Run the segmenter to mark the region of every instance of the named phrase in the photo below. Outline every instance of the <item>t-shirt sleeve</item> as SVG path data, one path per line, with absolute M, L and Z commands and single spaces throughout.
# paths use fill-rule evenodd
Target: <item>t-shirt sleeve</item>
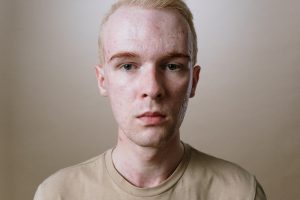
M 264 191 L 262 187 L 256 179 L 256 190 L 255 199 L 253 200 L 267 200 L 267 198 Z
M 60 196 L 59 191 L 60 187 L 58 186 L 57 188 L 55 184 L 48 184 L 47 180 L 43 182 L 38 186 L 38 187 L 35 193 L 33 200 L 54 200 L 61 199 Z
M 34 196 L 33 200 L 45 200 L 45 198 L 43 198 L 41 188 L 41 184 L 36 191 Z

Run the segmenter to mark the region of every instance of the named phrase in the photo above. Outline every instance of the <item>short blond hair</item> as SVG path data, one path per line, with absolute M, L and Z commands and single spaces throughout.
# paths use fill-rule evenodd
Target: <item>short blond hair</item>
M 150 8 L 159 9 L 172 9 L 178 12 L 185 19 L 189 26 L 191 33 L 192 39 L 191 43 L 192 49 L 192 56 L 191 54 L 192 65 L 195 65 L 197 61 L 197 54 L 198 50 L 197 41 L 197 36 L 193 21 L 193 15 L 190 10 L 186 4 L 183 0 L 119 0 L 114 4 L 113 4 L 109 11 L 104 17 L 100 26 L 100 31 L 98 39 L 99 55 L 101 65 L 102 64 L 104 64 L 104 51 L 102 41 L 102 32 L 104 24 L 108 21 L 109 17 L 118 9 L 123 6 L 136 6 L 144 8 L 147 8 L 152 9 Z

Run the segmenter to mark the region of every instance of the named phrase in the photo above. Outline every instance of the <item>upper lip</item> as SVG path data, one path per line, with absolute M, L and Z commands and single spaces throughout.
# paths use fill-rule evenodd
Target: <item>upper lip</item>
M 149 112 L 145 112 L 140 115 L 136 116 L 139 118 L 144 117 L 163 117 L 167 116 L 160 112 L 155 112 L 147 111 Z

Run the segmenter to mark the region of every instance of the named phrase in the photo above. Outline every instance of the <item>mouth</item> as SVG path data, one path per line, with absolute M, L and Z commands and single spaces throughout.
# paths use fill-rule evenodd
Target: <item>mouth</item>
M 156 112 L 146 112 L 136 117 L 143 123 L 141 124 L 148 126 L 152 126 L 159 125 L 166 121 L 166 115 L 162 114 L 164 113 Z

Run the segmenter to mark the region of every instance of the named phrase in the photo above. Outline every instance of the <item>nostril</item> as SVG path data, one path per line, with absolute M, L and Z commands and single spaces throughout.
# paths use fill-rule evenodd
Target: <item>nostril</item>
M 156 99 L 161 99 L 163 95 L 161 93 L 155 94 L 151 95 L 153 94 L 144 93 L 142 96 L 142 98 L 151 97 L 149 98 Z
M 153 95 L 145 93 L 142 95 L 142 98 L 151 97 L 149 98 L 156 99 L 161 99 L 162 98 L 162 94 L 161 93 L 154 95 L 156 94 Z

